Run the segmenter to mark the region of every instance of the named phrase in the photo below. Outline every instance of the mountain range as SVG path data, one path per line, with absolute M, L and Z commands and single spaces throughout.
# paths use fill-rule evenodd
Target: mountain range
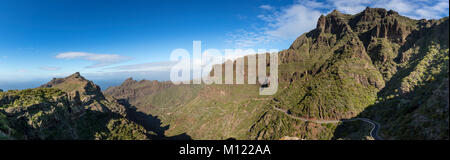
M 77 73 L 65 78 L 54 79 L 35 89 L 0 91 L 0 139 L 197 139 L 369 139 L 449 139 L 449 93 L 448 83 L 449 21 L 448 17 L 436 20 L 416 20 L 400 15 L 395 11 L 378 8 L 367 8 L 362 12 L 354 15 L 344 14 L 336 10 L 318 19 L 316 28 L 298 37 L 288 49 L 279 52 L 279 84 L 278 92 L 271 96 L 259 95 L 260 84 L 225 85 L 223 84 L 201 85 L 187 84 L 175 85 L 170 82 L 126 79 L 120 86 L 110 87 L 102 92 L 98 86 Z M 248 58 L 242 57 L 246 63 Z

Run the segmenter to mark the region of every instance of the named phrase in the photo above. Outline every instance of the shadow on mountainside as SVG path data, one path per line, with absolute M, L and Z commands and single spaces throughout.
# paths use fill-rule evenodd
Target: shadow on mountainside
M 427 105 L 428 101 L 433 97 L 436 90 L 448 90 L 448 77 L 447 77 L 431 84 L 412 88 L 413 92 L 407 94 L 394 96 L 393 98 L 389 98 L 378 101 L 376 104 L 369 106 L 356 116 L 360 118 L 367 118 L 377 122 L 380 124 L 380 129 L 378 132 L 378 136 L 384 139 L 430 139 L 430 136 L 426 132 L 427 130 L 436 129 L 443 132 L 435 133 L 434 139 L 438 137 L 448 140 L 448 123 L 444 123 L 446 118 L 448 121 L 448 103 L 438 101 L 432 105 Z M 358 121 L 361 123 L 357 124 L 354 122 L 344 122 L 337 126 L 332 139 L 338 139 L 342 138 L 347 139 L 364 139 L 364 136 L 368 136 L 372 127 L 369 123 Z M 378 93 L 378 97 L 384 97 L 392 92 L 384 89 Z M 446 82 L 447 80 L 447 85 L 441 85 Z
M 348 140 L 369 140 L 371 130 L 373 126 L 370 124 L 366 122 L 358 120 L 355 121 L 347 122 L 345 122 L 340 124 L 335 130 L 331 139 L 332 140 L 341 140 L 339 139 Z
M 157 135 L 153 137 L 152 138 L 152 139 L 159 140 L 193 140 L 190 136 L 185 133 L 178 135 L 169 137 L 165 136 L 165 131 L 169 129 L 171 125 L 162 126 L 161 127 L 162 123 L 158 116 L 155 116 L 138 111 L 136 107 L 131 105 L 126 99 L 118 99 L 119 103 L 125 106 L 127 110 L 127 118 L 132 121 L 138 124 L 143 126 L 146 130 L 155 132 Z

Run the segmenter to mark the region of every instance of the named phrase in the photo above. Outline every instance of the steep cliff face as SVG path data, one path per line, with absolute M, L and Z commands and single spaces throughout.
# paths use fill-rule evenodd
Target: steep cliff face
M 446 92 L 441 92 L 448 75 L 448 17 L 438 20 L 415 20 L 404 17 L 395 12 L 377 8 L 367 8 L 361 13 L 354 15 L 348 15 L 335 11 L 326 16 L 321 16 L 318 21 L 317 28 L 298 37 L 289 49 L 280 52 L 280 80 L 290 84 L 278 93 L 269 105 L 286 110 L 293 115 L 311 119 L 333 119 L 348 118 L 356 116 L 372 117 L 384 123 L 382 130 L 386 137 L 397 139 L 448 139 L 448 102 L 432 103 L 426 100 L 436 98 L 435 92 L 444 97 Z M 252 128 L 250 136 L 259 139 L 277 139 L 283 136 L 304 137 L 309 133 L 295 120 L 285 120 L 282 127 L 274 127 L 275 121 L 280 121 L 280 116 L 268 110 Z
M 141 126 L 126 119 L 127 115 L 126 108 L 118 103 L 114 98 L 107 98 L 100 92 L 100 88 L 92 82 L 85 79 L 78 72 L 68 77 L 60 79 L 55 79 L 40 88 L 4 92 L 0 93 L 0 114 L 1 126 L 0 130 L 11 139 L 148 139 L 152 133 L 146 130 Z
M 294 69 L 288 69 L 280 70 L 282 81 L 289 81 L 288 87 L 277 94 L 273 104 L 278 108 L 284 109 L 297 116 L 314 119 L 336 119 L 353 117 L 360 112 L 367 106 L 375 101 L 376 93 L 386 85 L 382 76 L 373 64 L 373 60 L 368 53 L 363 41 L 359 36 L 360 33 L 354 30 L 362 30 L 358 28 L 353 28 L 350 22 L 354 22 L 354 16 L 343 14 L 336 10 L 326 16 L 321 16 L 318 21 L 317 28 L 309 32 L 302 35 L 291 45 L 290 49 L 280 52 L 279 56 L 282 63 L 280 68 L 290 67 Z

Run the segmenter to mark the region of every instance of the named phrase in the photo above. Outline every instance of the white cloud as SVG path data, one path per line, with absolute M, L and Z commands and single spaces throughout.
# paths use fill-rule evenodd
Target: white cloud
M 434 18 L 440 18 L 442 14 L 445 14 L 445 12 L 448 16 L 449 10 L 449 1 L 442 1 L 434 5 L 426 6 L 419 8 L 416 11 L 415 9 L 415 13 L 417 17 L 416 19 L 423 18 L 429 19 Z
M 27 73 L 29 71 L 25 69 L 18 69 L 17 72 L 20 73 Z
M 332 5 L 330 9 L 336 9 L 341 12 L 349 14 L 355 14 L 364 10 L 370 4 L 370 0 L 334 0 L 336 1 L 331 1 Z
M 130 58 L 125 56 L 121 56 L 116 54 L 98 54 L 82 52 L 67 52 L 63 53 L 59 53 L 55 58 L 62 59 L 81 59 L 94 62 L 96 63 L 94 64 L 86 67 L 89 68 L 93 68 L 102 67 L 110 65 L 115 64 L 129 60 Z
M 236 17 L 240 20 L 244 20 L 248 18 L 248 17 L 244 15 L 238 14 Z
M 226 42 L 230 45 L 235 48 L 248 48 L 261 45 L 266 44 L 273 42 L 285 40 L 292 40 L 299 36 L 303 33 L 308 31 L 314 28 L 316 24 L 318 18 L 322 14 L 320 11 L 310 8 L 318 7 L 323 8 L 325 5 L 319 2 L 313 1 L 308 1 L 308 3 L 297 3 L 293 5 L 278 9 L 270 6 L 270 12 L 263 14 L 258 15 L 257 18 L 263 22 L 263 26 L 254 27 L 250 30 L 238 30 L 228 35 L 229 38 Z M 263 5 L 258 8 L 265 8 L 267 11 L 269 7 Z
M 379 1 L 376 5 L 375 3 L 375 7 L 377 7 L 391 9 L 400 13 L 408 13 L 414 10 L 414 4 L 408 3 L 408 1 L 400 0 L 392 0 L 390 1 Z
M 271 10 L 274 8 L 272 6 L 268 5 L 263 5 L 259 6 L 259 8 L 267 10 Z
M 275 38 L 286 39 L 290 39 L 298 37 L 301 34 L 308 31 L 312 29 L 316 26 L 317 20 L 322 13 L 319 11 L 312 9 L 301 4 L 296 4 L 298 5 L 293 5 L 281 11 L 274 19 L 270 20 L 265 19 L 271 29 L 265 30 L 266 34 Z
M 229 39 L 225 42 L 229 45 L 231 45 L 232 48 L 247 48 L 255 46 L 259 44 L 264 44 L 270 42 L 272 38 L 264 34 L 264 32 L 255 32 L 244 30 L 240 30 L 228 35 Z
M 56 71 L 62 69 L 59 67 L 45 66 L 39 68 L 42 70 L 49 71 Z

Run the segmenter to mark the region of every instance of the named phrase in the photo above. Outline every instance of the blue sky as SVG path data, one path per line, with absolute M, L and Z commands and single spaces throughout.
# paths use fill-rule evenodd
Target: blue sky
M 362 11 L 366 6 L 393 9 L 404 15 L 417 19 L 424 18 L 440 18 L 448 15 L 448 0 L 425 1 L 387 0 L 378 1 L 362 0 L 345 1 L 341 0 L 332 1 L 296 0 L 241 0 L 237 1 L 229 0 L 182 1 L 166 0 L 129 0 L 125 1 L 105 0 L 0 0 L 0 88 L 7 89 L 36 87 L 37 82 L 44 82 L 49 80 L 53 77 L 63 77 L 78 71 L 95 81 L 116 80 L 124 79 L 129 76 L 140 78 L 164 80 L 164 69 L 152 69 L 144 73 L 133 73 L 133 67 L 157 68 L 166 65 L 171 51 L 177 48 L 184 48 L 192 52 L 192 40 L 202 40 L 202 49 L 215 48 L 219 49 L 234 48 L 248 48 L 283 49 L 288 48 L 291 42 L 301 34 L 314 28 L 318 17 L 322 14 L 326 14 L 335 9 L 352 14 Z

